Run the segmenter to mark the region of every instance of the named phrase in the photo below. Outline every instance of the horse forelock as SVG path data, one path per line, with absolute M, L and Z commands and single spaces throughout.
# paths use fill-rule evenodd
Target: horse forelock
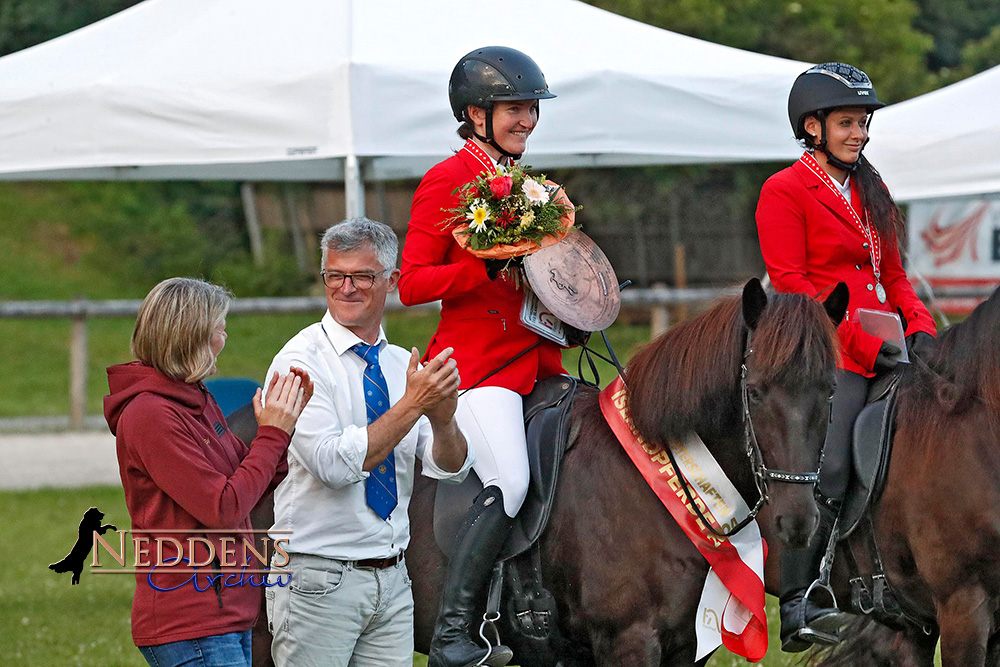
M 676 325 L 637 352 L 626 369 L 631 416 L 639 433 L 658 442 L 681 437 L 707 423 L 719 429 L 726 420 L 739 418 L 739 409 L 730 399 L 737 389 L 746 333 L 741 298 L 735 297 L 722 301 L 702 315 Z M 752 336 L 753 364 L 761 382 L 783 382 L 799 388 L 818 376 L 831 372 L 835 365 L 837 350 L 836 330 L 820 304 L 805 296 L 772 294 Z
M 743 328 L 739 297 L 722 301 L 710 310 L 694 318 L 677 324 L 638 351 L 629 362 L 625 375 L 629 391 L 629 408 L 636 428 L 646 437 L 658 442 L 681 436 L 694 429 L 705 401 L 712 393 L 729 392 L 735 387 L 742 354 Z
M 821 304 L 810 298 L 795 294 L 770 294 L 768 303 L 752 336 L 753 353 L 750 362 L 754 367 L 758 382 L 767 383 L 779 382 L 792 387 L 804 387 L 814 380 L 829 374 L 835 367 L 839 346 L 835 327 Z

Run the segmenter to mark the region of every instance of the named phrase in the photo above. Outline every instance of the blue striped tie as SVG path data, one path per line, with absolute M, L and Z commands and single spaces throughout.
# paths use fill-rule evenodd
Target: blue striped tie
M 370 345 L 360 343 L 350 347 L 367 365 L 363 376 L 367 421 L 369 425 L 387 411 L 390 406 L 386 381 L 379 365 L 378 354 L 378 344 Z M 383 520 L 387 519 L 392 511 L 398 505 L 394 452 L 390 452 L 386 459 L 373 469 L 366 480 L 366 502 Z

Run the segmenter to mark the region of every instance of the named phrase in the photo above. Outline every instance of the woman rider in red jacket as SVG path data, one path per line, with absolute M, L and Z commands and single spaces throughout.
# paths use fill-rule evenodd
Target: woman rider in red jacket
M 901 314 L 905 320 L 905 337 L 910 353 L 919 355 L 934 343 L 935 323 L 914 291 L 903 268 L 897 243 L 905 231 L 901 214 L 879 175 L 863 155 L 872 113 L 882 106 L 866 73 L 844 63 L 826 63 L 812 67 L 795 80 L 788 99 L 789 118 L 796 137 L 807 149 L 798 162 L 772 176 L 762 188 L 756 215 L 762 254 L 772 283 L 778 291 L 818 295 L 843 280 L 850 290 L 848 313 L 838 330 L 841 347 L 840 367 L 819 480 L 821 524 L 808 548 L 783 553 L 781 565 L 781 634 L 783 651 L 802 651 L 811 643 L 836 643 L 844 615 L 803 598 L 805 590 L 815 577 L 851 473 L 851 436 L 854 421 L 865 402 L 869 378 L 898 364 L 901 349 L 862 330 L 856 311 L 862 308 Z
M 482 174 L 519 159 L 538 120 L 538 100 L 552 98 L 542 72 L 528 55 L 507 47 L 486 47 L 467 54 L 456 65 L 449 83 L 450 106 L 461 125 L 457 133 L 467 142 L 456 154 L 433 167 L 422 180 L 414 197 L 402 258 L 400 298 L 407 306 L 441 299 L 441 321 L 426 353 L 432 357 L 445 347 L 453 347 L 463 383 L 457 416 L 477 457 L 474 469 L 484 486 L 457 536 L 429 656 L 429 666 L 477 665 L 488 652 L 469 639 L 476 596 L 483 587 L 527 491 L 529 475 L 522 411 L 522 396 L 531 392 L 536 380 L 563 372 L 560 348 L 519 324 L 523 293 L 509 273 L 459 247 L 448 227 L 460 202 L 456 190 Z M 513 657 L 509 648 L 499 647 L 490 652 L 484 665 L 504 665 Z

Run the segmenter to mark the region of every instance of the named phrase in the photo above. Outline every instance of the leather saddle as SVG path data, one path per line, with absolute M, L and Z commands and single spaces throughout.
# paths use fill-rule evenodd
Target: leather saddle
M 554 499 L 560 464 L 570 439 L 570 416 L 574 397 L 580 387 L 580 380 L 569 376 L 557 375 L 538 381 L 523 403 L 530 476 L 527 495 L 509 536 L 499 555 L 498 560 L 507 560 L 526 552 L 538 539 L 546 527 Z M 440 549 L 450 558 L 456 533 L 469 508 L 482 489 L 482 482 L 471 472 L 462 484 L 437 484 L 433 520 L 435 539 Z
M 880 623 L 897 630 L 915 629 L 930 635 L 937 621 L 904 604 L 898 597 L 888 579 L 874 529 L 871 523 L 871 511 L 879 501 L 886 485 L 892 449 L 898 394 L 901 379 L 907 367 L 901 366 L 878 378 L 870 385 L 866 404 L 855 423 L 853 437 L 854 477 L 843 502 L 839 520 L 841 541 L 860 527 L 868 526 L 858 534 L 864 536 L 863 542 L 867 544 L 871 571 L 868 575 L 861 571 L 851 543 L 845 543 L 844 555 L 848 558 L 851 588 L 851 604 L 855 612 L 871 616 Z
M 899 385 L 905 366 L 901 366 L 877 378 L 870 385 L 866 405 L 856 419 L 853 434 L 853 448 L 854 474 L 841 508 L 839 539 L 847 538 L 862 522 L 868 510 L 878 502 L 885 487 L 891 455 Z

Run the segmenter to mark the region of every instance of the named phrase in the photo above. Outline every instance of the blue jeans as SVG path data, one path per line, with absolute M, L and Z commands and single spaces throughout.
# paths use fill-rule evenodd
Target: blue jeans
M 241 631 L 150 646 L 138 647 L 143 656 L 151 667 L 252 667 L 252 630 Z

